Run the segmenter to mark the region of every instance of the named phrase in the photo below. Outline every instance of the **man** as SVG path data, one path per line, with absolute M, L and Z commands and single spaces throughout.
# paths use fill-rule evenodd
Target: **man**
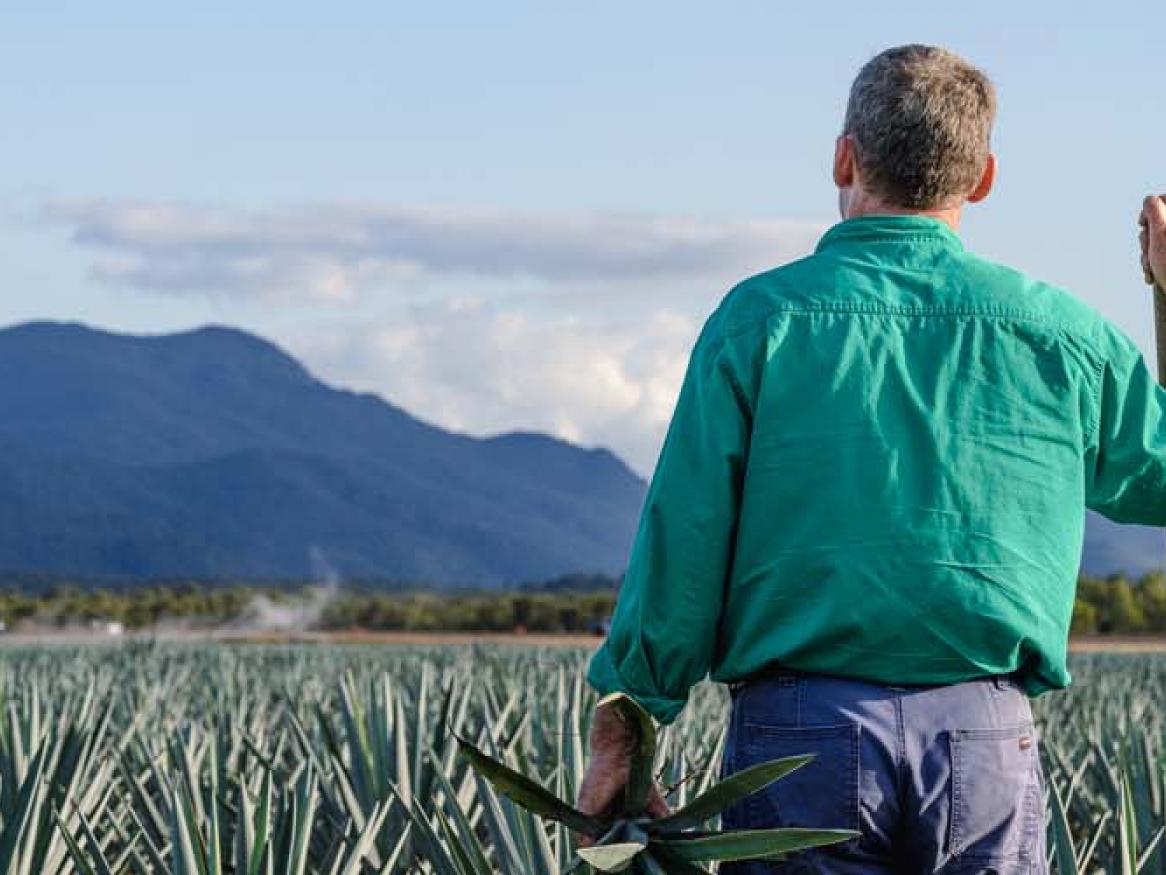
M 810 257 L 744 281 L 723 300 L 697 341 L 648 495 L 609 637 L 590 663 L 589 680 L 599 692 L 625 691 L 666 724 L 678 716 L 691 686 L 706 676 L 731 684 L 733 703 L 724 762 L 726 773 L 782 755 L 817 753 L 815 761 L 727 813 L 726 827 L 833 827 L 859 830 L 861 838 L 832 848 L 803 852 L 783 864 L 738 863 L 724 872 L 1045 872 L 1043 783 L 1028 697 L 1069 685 L 1066 652 L 1087 505 L 1119 522 L 1166 525 L 1166 398 L 1134 344 L 1092 310 L 1064 292 L 966 252 L 956 232 L 964 204 L 982 201 L 992 188 L 997 164 L 989 145 L 996 95 L 984 74 L 947 50 L 913 45 L 888 50 L 867 63 L 854 82 L 833 166 L 842 216 Z M 593 719 L 590 767 L 579 797 L 585 811 L 602 811 L 627 780 L 627 730 L 602 708 Z M 1155 197 L 1144 206 L 1143 265 L 1166 286 L 1166 207 Z

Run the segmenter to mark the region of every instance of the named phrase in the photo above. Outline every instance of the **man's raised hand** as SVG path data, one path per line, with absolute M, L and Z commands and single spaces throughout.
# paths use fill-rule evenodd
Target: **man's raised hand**
M 1149 284 L 1155 284 L 1160 288 L 1166 289 L 1166 195 L 1152 195 L 1145 198 L 1142 211 L 1139 217 L 1141 254 L 1141 263 L 1145 280 Z

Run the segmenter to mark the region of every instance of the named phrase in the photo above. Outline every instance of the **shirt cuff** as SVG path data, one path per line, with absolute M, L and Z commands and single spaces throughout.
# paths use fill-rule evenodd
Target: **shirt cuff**
M 601 697 L 617 692 L 621 692 L 633 699 L 646 710 L 661 724 L 666 725 L 673 722 L 686 704 L 686 700 L 666 697 L 661 695 L 656 691 L 645 692 L 643 687 L 628 682 L 617 666 L 605 642 L 593 655 L 590 661 L 587 676 L 588 682 Z

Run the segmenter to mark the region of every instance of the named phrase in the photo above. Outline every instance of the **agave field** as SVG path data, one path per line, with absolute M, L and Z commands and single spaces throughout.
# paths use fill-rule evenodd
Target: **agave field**
M 513 803 L 459 755 L 457 736 L 569 801 L 582 776 L 588 715 L 594 699 L 582 679 L 587 654 L 582 651 L 460 647 L 417 649 L 370 646 L 242 646 L 132 643 L 128 645 L 7 647 L 0 649 L 0 873 L 180 873 L 186 875 L 225 873 L 393 873 L 553 875 L 580 865 L 566 829 Z M 1166 818 L 1166 657 L 1090 655 L 1074 660 L 1075 688 L 1038 701 L 1050 790 L 1047 821 L 1055 872 L 1166 872 L 1166 850 L 1160 841 Z M 698 689 L 681 719 L 658 736 L 656 769 L 674 807 L 683 806 L 715 782 L 726 708 L 724 691 L 708 684 Z

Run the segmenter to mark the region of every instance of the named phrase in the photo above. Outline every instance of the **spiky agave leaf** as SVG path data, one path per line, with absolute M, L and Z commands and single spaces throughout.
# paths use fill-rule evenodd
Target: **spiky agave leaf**
M 601 835 L 605 826 L 597 819 L 581 812 L 559 799 L 533 780 L 490 757 L 463 738 L 458 737 L 457 742 L 460 754 L 472 768 L 501 793 L 514 802 L 535 814 L 561 823 L 576 832 L 592 837 Z
M 1052 829 L 1054 849 L 1054 859 L 1057 875 L 1080 875 L 1075 856 L 1071 833 L 1065 807 L 1059 790 L 1054 783 L 1051 788 L 1049 801 L 1052 817 Z
M 813 760 L 814 755 L 803 755 L 779 759 L 755 765 L 737 772 L 709 789 L 682 808 L 663 818 L 643 821 L 643 828 L 651 834 L 663 835 L 697 827 L 723 812 L 727 808 L 755 793 Z
M 640 856 L 637 861 L 642 867 L 647 875 L 709 875 L 708 871 L 694 863 L 689 862 L 670 855 L 659 847 L 655 847 Z
M 835 844 L 855 838 L 860 834 L 849 830 L 826 830 L 795 828 L 737 830 L 705 834 L 697 837 L 680 839 L 653 839 L 649 847 L 659 847 L 681 860 L 692 862 L 721 862 L 769 858 L 790 852 Z

